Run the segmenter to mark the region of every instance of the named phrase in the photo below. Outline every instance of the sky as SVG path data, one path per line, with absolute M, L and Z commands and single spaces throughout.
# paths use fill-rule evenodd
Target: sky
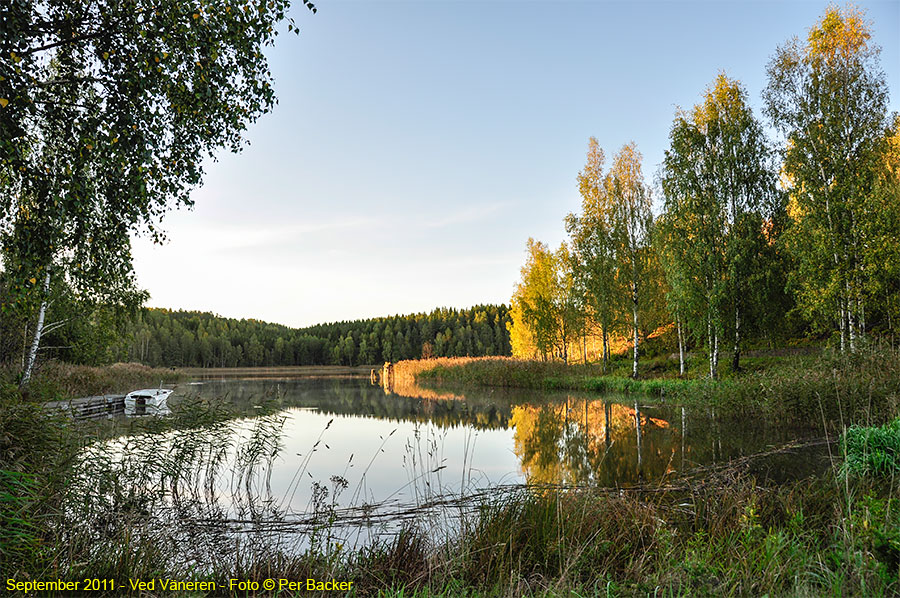
M 575 178 L 584 164 L 589 136 L 597 137 L 609 160 L 627 142 L 634 140 L 644 157 L 644 177 L 653 185 L 676 109 L 692 107 L 719 71 L 741 81 L 760 120 L 766 65 L 778 46 L 795 36 L 803 37 L 828 6 L 822 1 L 605 1 L 515 0 L 317 1 L 314 16 L 297 0 L 292 13 L 302 30 L 299 37 L 283 32 L 267 53 L 280 103 L 247 130 L 248 147 L 240 154 L 220 153 L 207 163 L 204 184 L 193 192 L 194 209 L 168 213 L 163 222 L 169 240 L 161 246 L 137 237 L 132 251 L 139 285 L 152 294 L 148 306 L 209 311 L 228 317 L 258 319 L 296 326 L 510 301 L 530 236 L 556 247 L 565 239 L 563 217 L 581 207 Z M 900 0 L 858 3 L 871 23 L 891 96 L 890 111 L 900 111 Z

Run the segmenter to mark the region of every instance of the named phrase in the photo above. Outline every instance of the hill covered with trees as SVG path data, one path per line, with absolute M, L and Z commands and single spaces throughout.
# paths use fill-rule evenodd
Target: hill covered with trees
M 210 367 L 377 364 L 386 361 L 446 356 L 509 355 L 508 312 L 506 305 L 481 305 L 466 309 L 439 308 L 430 312 L 323 324 L 299 329 L 252 319 L 231 319 L 204 312 L 144 308 L 126 327 L 122 344 L 116 352 L 120 358 L 155 366 Z

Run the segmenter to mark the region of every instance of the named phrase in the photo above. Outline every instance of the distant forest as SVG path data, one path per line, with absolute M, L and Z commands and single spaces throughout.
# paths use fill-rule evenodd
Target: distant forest
M 298 329 L 251 319 L 231 319 L 204 312 L 143 308 L 127 327 L 119 351 L 121 358 L 153 366 L 218 367 L 379 364 L 386 361 L 452 356 L 510 355 L 508 307 L 504 305 L 481 305 L 466 309 L 439 308 L 427 313 L 331 323 Z

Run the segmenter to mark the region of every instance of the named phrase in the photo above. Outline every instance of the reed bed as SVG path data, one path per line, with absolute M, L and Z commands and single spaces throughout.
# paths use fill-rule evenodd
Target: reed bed
M 26 400 L 42 402 L 121 392 L 179 382 L 188 379 L 182 372 L 164 368 L 153 368 L 135 363 L 118 363 L 107 366 L 94 366 L 76 365 L 55 361 L 50 361 L 40 365 L 26 390 L 20 396 L 15 389 L 19 372 L 13 369 L 0 369 L 0 385 L 6 394 L 19 396 Z

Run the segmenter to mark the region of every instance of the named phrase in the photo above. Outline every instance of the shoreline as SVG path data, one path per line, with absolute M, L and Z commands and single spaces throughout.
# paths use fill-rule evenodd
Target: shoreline
M 402 361 L 393 364 L 395 389 L 407 385 L 442 390 L 477 387 L 501 387 L 543 390 L 565 390 L 602 393 L 609 392 L 638 393 L 659 400 L 687 406 L 706 406 L 738 413 L 749 412 L 781 419 L 813 420 L 838 428 L 857 423 L 869 425 L 886 422 L 900 414 L 900 352 L 887 349 L 873 349 L 850 358 L 829 353 L 813 356 L 784 356 L 760 359 L 752 368 L 733 376 L 712 380 L 708 378 L 659 376 L 636 379 L 603 373 L 599 366 L 518 360 L 509 358 L 444 358 L 428 360 Z
M 380 366 L 370 365 L 348 366 L 315 365 L 317 366 L 273 366 L 222 368 L 176 368 L 176 372 L 189 377 L 202 377 L 231 378 L 235 377 L 256 378 L 287 376 L 305 377 L 310 376 L 338 376 L 369 377 L 372 369 L 380 369 Z

